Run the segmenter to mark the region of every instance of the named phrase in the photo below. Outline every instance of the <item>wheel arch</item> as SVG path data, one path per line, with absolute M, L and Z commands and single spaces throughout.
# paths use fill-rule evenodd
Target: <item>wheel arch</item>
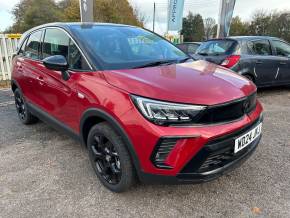
M 87 138 L 91 127 L 96 124 L 100 122 L 108 122 L 111 126 L 121 137 L 125 144 L 127 149 L 129 152 L 138 175 L 139 175 L 140 171 L 140 164 L 135 151 L 132 143 L 129 137 L 121 125 L 116 119 L 106 112 L 100 109 L 94 108 L 90 108 L 85 111 L 82 116 L 80 124 L 80 137 L 81 143 L 85 146 L 87 146 Z
M 20 86 L 16 80 L 11 80 L 11 89 L 13 92 L 14 93 L 17 88 L 20 89 L 21 93 L 22 93 L 21 87 Z

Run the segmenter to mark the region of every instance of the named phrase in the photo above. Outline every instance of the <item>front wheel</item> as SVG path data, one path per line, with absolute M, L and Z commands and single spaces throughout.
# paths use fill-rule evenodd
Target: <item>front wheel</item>
M 92 127 L 89 133 L 87 143 L 90 161 L 96 174 L 103 185 L 113 192 L 123 192 L 127 190 L 134 185 L 135 181 L 135 171 L 129 154 L 121 138 L 109 124 L 105 122 L 103 122 Z

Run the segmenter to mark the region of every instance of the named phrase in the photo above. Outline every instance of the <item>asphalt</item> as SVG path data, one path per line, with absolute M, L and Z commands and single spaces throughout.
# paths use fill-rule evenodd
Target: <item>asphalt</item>
M 262 140 L 254 155 L 242 166 L 229 174 L 209 183 L 194 185 L 138 185 L 128 192 L 120 194 L 114 194 L 105 189 L 96 178 L 88 160 L 86 149 L 71 139 L 41 122 L 35 125 L 25 126 L 20 123 L 16 114 L 12 94 L 9 90 L 0 90 L 0 217 L 6 218 L 15 217 L 120 217 L 285 217 L 290 218 L 290 88 L 273 88 L 259 90 L 259 98 L 265 107 L 265 116 Z

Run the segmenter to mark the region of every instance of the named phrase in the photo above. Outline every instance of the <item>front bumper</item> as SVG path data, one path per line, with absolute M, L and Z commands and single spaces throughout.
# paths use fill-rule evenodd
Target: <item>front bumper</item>
M 189 161 L 187 163 L 180 172 L 173 176 L 159 175 L 147 173 L 142 172 L 139 176 L 141 181 L 145 183 L 164 183 L 168 184 L 191 183 L 198 183 L 210 181 L 219 177 L 224 174 L 229 172 L 234 169 L 238 167 L 243 163 L 253 154 L 259 143 L 261 139 L 261 135 L 245 148 L 241 151 L 235 154 L 234 153 L 234 140 L 247 132 L 258 125 L 263 121 L 263 117 L 261 115 L 257 120 L 253 122 L 241 129 L 233 133 L 215 139 L 210 141 Z

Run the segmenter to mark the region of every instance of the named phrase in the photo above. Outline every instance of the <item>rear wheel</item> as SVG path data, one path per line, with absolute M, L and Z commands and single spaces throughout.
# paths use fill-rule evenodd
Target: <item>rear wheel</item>
M 15 102 L 17 113 L 20 120 L 23 124 L 32 124 L 37 122 L 38 121 L 37 117 L 33 116 L 30 112 L 28 108 L 24 98 L 22 94 L 19 89 L 16 89 L 14 92 Z
M 123 192 L 129 189 L 135 182 L 135 173 L 130 156 L 121 138 L 110 125 L 105 122 L 93 126 L 89 133 L 87 143 L 90 161 L 96 174 L 104 186 L 110 190 L 114 192 Z

